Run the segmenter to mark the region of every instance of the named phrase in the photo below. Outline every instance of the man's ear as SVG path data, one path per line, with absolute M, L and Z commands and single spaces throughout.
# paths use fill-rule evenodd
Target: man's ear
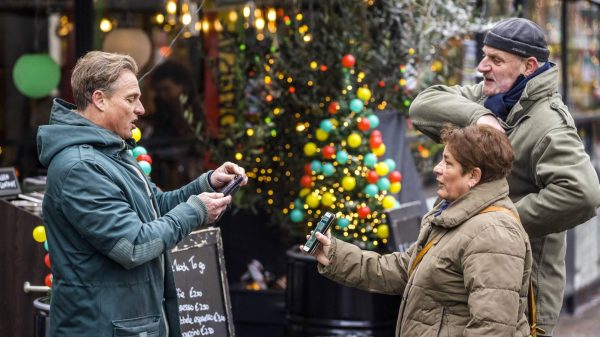
M 535 57 L 528 57 L 525 61 L 525 70 L 522 74 L 526 77 L 528 77 L 534 73 L 539 67 L 539 63 Z
M 106 103 L 105 99 L 106 99 L 105 95 L 103 92 L 99 90 L 95 90 L 92 95 L 92 102 L 91 102 L 97 109 L 101 111 L 105 111 L 106 107 Z

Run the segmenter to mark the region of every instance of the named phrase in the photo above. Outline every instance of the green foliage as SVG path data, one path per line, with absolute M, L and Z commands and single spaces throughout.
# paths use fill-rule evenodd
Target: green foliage
M 376 231 L 377 225 L 385 225 L 385 218 L 381 212 L 383 199 L 391 192 L 382 190 L 371 198 L 365 194 L 366 176 L 370 168 L 363 163 L 366 154 L 376 150 L 368 145 L 372 129 L 357 131 L 357 121 L 381 110 L 392 110 L 405 114 L 412 98 L 420 88 L 441 79 L 433 64 L 443 64 L 439 51 L 449 39 L 474 28 L 471 17 L 474 1 L 420 0 L 382 0 L 370 5 L 368 1 L 344 0 L 294 2 L 293 6 L 282 8 L 283 14 L 270 24 L 276 27 L 254 28 L 252 19 L 238 21 L 237 29 L 221 32 L 221 41 L 225 41 L 219 65 L 227 63 L 228 77 L 233 84 L 230 91 L 234 97 L 221 119 L 221 137 L 210 144 L 214 161 L 233 160 L 246 167 L 251 183 L 236 195 L 238 206 L 265 208 L 272 212 L 277 222 L 289 226 L 291 232 L 300 237 L 307 233 L 306 227 L 294 225 L 288 215 L 294 210 L 303 210 L 303 219 L 298 223 L 313 223 L 323 210 L 331 210 L 350 221 L 347 226 L 335 226 L 337 236 L 370 248 L 385 242 L 384 230 Z M 328 176 L 315 171 L 310 173 L 311 184 L 303 191 L 300 180 L 307 173 L 304 166 L 316 160 L 322 164 L 336 162 L 336 156 L 323 159 L 322 148 L 327 145 L 349 152 L 349 161 L 336 164 L 336 173 Z M 349 102 L 355 98 L 357 87 L 369 88 L 371 95 L 364 110 L 353 112 L 348 109 Z M 338 125 L 329 132 L 327 141 L 314 138 L 321 122 L 329 118 Z M 357 148 L 349 148 L 346 137 L 354 131 L 362 136 L 362 143 Z M 343 68 L 340 61 L 345 54 L 352 54 L 357 61 L 353 68 Z M 351 190 L 343 189 L 341 182 L 345 176 L 355 176 L 357 186 Z M 318 152 L 313 156 L 306 156 L 304 148 L 309 141 L 315 143 Z M 333 100 L 340 104 L 339 115 L 329 115 L 328 106 Z M 325 192 L 332 192 L 336 201 L 325 207 L 322 202 Z M 312 194 L 319 198 L 319 206 L 308 206 L 306 197 Z M 365 219 L 358 217 L 357 210 L 365 205 L 371 210 Z M 234 55 L 234 62 L 222 61 Z

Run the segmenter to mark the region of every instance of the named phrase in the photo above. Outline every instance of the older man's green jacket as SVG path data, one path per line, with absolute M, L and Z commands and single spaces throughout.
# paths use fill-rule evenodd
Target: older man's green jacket
M 508 178 L 510 197 L 516 205 L 523 224 L 531 240 L 534 261 L 532 277 L 536 291 L 538 311 L 538 325 L 550 335 L 556 323 L 562 306 L 565 277 L 566 230 L 584 222 L 594 216 L 600 203 L 600 188 L 597 175 L 579 137 L 573 120 L 557 91 L 558 67 L 553 65 L 550 69 L 531 79 L 527 84 L 519 100 L 509 113 L 506 122 L 499 120 L 516 152 L 512 173 Z M 444 122 L 462 126 L 473 124 L 483 115 L 494 115 L 482 105 L 487 97 L 482 94 L 483 83 L 471 86 L 432 86 L 418 95 L 410 107 L 410 116 L 416 128 L 437 141 Z
M 528 337 L 530 330 L 525 313 L 532 261 L 531 249 L 524 229 L 510 212 L 516 212 L 513 204 L 508 197 L 508 185 L 505 179 L 479 185 L 452 203 L 438 216 L 439 205 L 424 217 L 418 239 L 407 251 L 382 255 L 369 251 L 363 251 L 357 246 L 334 239 L 329 253 L 330 264 L 326 267 L 319 265 L 319 271 L 336 282 L 369 291 L 403 296 L 396 329 L 396 337 L 446 336 L 487 337 Z M 410 267 L 423 247 L 434 238 L 440 240 L 428 251 L 411 274 Z M 508 210 L 485 213 L 481 211 L 492 205 Z

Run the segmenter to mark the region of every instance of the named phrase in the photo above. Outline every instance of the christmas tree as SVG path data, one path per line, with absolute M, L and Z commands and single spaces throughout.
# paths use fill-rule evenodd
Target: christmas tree
M 236 110 L 222 118 L 222 137 L 213 144 L 213 154 L 219 159 L 236 161 L 247 169 L 251 185 L 235 196 L 240 205 L 250 205 L 270 210 L 282 224 L 302 224 L 289 227 L 302 235 L 306 234 L 324 211 L 333 211 L 339 217 L 333 232 L 336 236 L 370 249 L 380 247 L 386 243 L 388 231 L 383 210 L 398 205 L 393 195 L 400 191 L 402 177 L 394 160 L 384 159 L 385 149 L 378 127 L 377 111 L 389 110 L 405 113 L 418 89 L 443 76 L 444 65 L 437 50 L 450 38 L 471 29 L 473 1 L 394 1 L 390 0 L 372 1 L 333 0 L 322 2 L 295 2 L 290 8 L 245 8 L 233 29 L 221 32 L 222 39 L 230 39 L 226 53 L 236 53 L 232 73 L 236 74 Z

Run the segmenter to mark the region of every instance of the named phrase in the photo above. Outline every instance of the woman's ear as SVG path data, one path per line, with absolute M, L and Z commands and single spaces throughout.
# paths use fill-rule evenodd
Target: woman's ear
M 101 111 L 105 111 L 106 108 L 105 95 L 102 91 L 96 89 L 93 93 L 91 98 L 92 102 L 91 102 L 97 109 Z
M 475 168 L 471 170 L 469 181 L 469 185 L 472 186 L 476 186 L 481 180 L 482 176 L 482 172 L 480 168 L 476 167 Z

